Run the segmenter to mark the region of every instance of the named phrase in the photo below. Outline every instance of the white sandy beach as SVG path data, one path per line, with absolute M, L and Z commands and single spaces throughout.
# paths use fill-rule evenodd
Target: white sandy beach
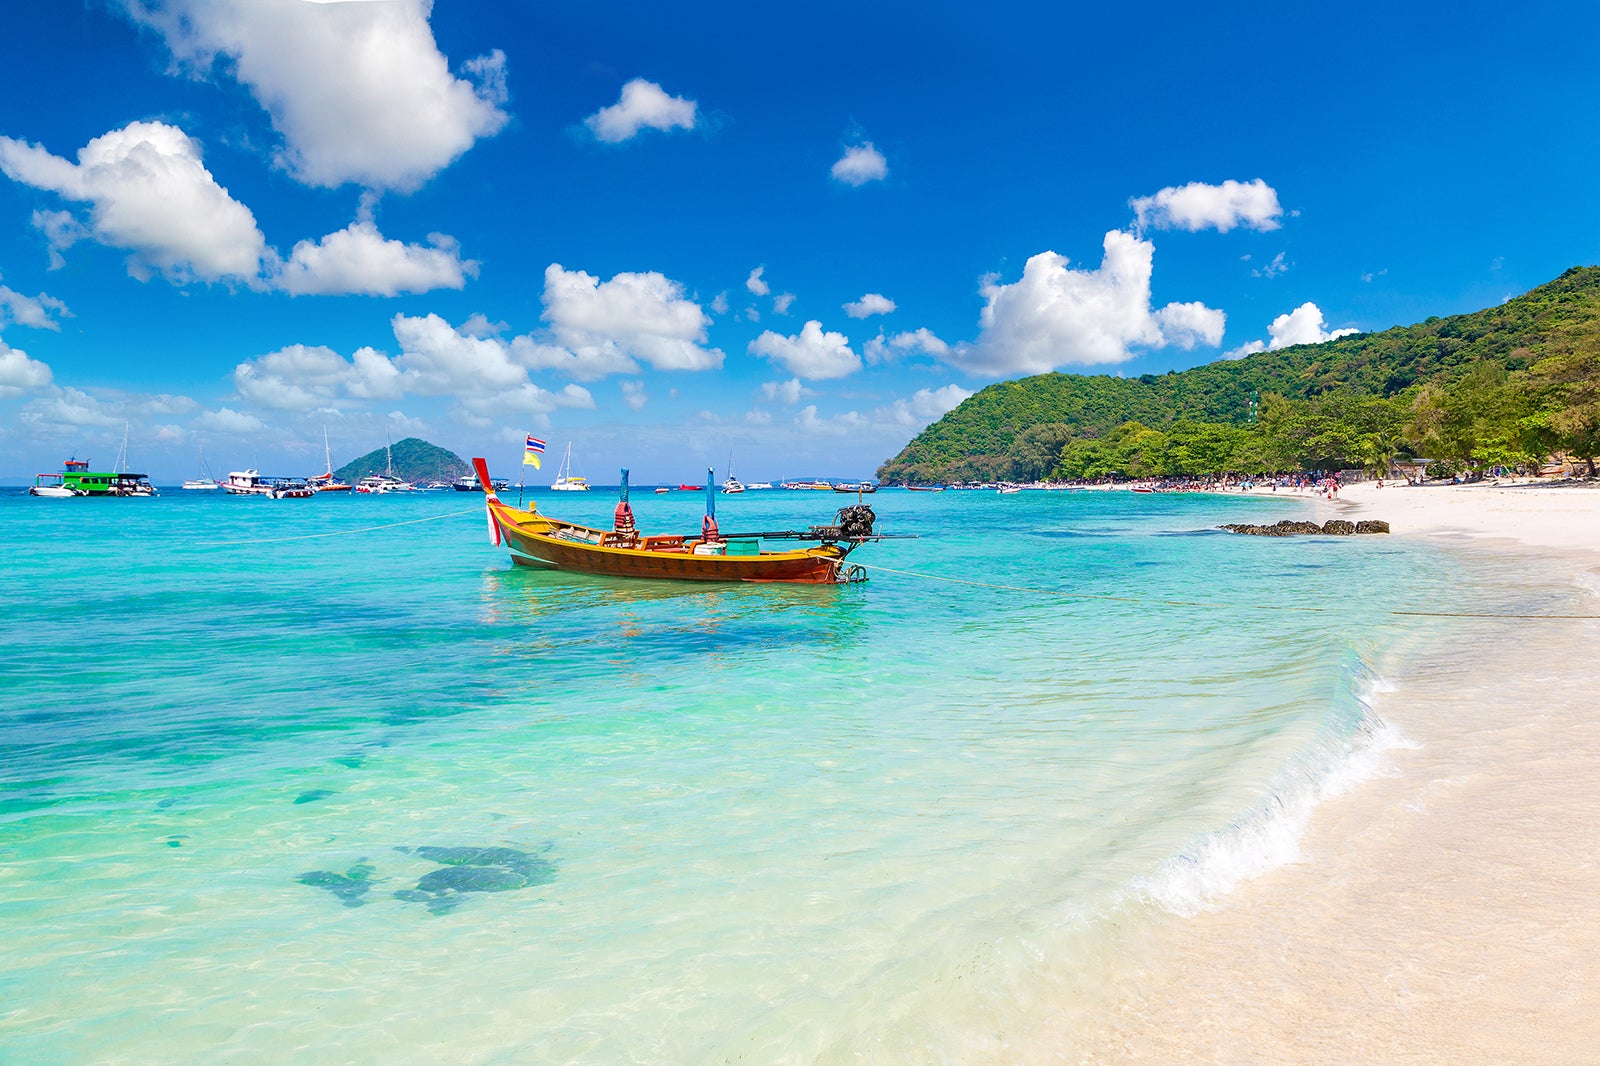
M 1600 1063 L 1600 713 L 1600 674 L 1593 655 L 1600 622 L 1581 620 L 1472 622 L 1463 643 L 1431 657 L 1376 703 L 1376 711 L 1411 743 L 1388 754 L 1386 772 L 1319 806 L 1301 843 L 1301 860 L 1244 885 L 1199 917 L 1172 920 L 1112 991 L 1111 1021 L 1085 1043 L 1064 1038 L 1067 1061 L 1178 1063 Z M 1318 517 L 1385 518 L 1396 536 L 1427 538 L 1479 553 L 1515 553 L 1600 593 L 1600 490 L 1581 487 L 1404 486 L 1365 484 L 1315 504 Z

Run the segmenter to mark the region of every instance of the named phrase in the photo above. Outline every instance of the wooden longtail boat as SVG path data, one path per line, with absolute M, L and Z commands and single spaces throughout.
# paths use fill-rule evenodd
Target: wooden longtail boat
M 724 536 L 716 528 L 713 491 L 707 493 L 708 507 L 700 536 L 642 536 L 636 529 L 627 498 L 627 471 L 623 470 L 622 497 L 616 509 L 613 529 L 605 530 L 578 525 L 538 513 L 532 503 L 526 510 L 503 503 L 494 492 L 484 458 L 472 459 L 484 492 L 492 544 L 508 546 L 514 564 L 604 576 L 714 582 L 779 582 L 823 584 L 866 579 L 860 567 L 845 566 L 846 555 L 866 541 L 880 539 L 872 533 L 873 516 L 870 508 L 859 506 L 840 510 L 838 524 L 806 530 Z M 761 539 L 815 540 L 816 544 L 789 550 L 762 549 Z

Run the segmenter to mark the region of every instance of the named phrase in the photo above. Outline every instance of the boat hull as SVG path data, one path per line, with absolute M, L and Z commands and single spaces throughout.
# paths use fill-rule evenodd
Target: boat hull
M 840 582 L 842 562 L 853 545 L 826 544 L 793 551 L 738 555 L 694 554 L 695 541 L 683 541 L 681 547 L 650 549 L 602 543 L 612 537 L 604 531 L 556 523 L 531 512 L 517 510 L 491 500 L 490 511 L 517 565 L 613 577 L 710 582 L 743 582 L 828 584 Z M 592 535 L 597 542 L 575 539 Z

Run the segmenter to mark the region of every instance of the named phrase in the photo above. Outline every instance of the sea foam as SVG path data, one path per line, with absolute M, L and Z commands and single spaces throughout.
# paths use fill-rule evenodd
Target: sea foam
M 1129 894 L 1135 900 L 1146 900 L 1180 917 L 1191 917 L 1213 906 L 1245 882 L 1302 859 L 1301 839 L 1317 805 L 1387 771 L 1391 751 L 1416 746 L 1373 708 L 1379 696 L 1396 690 L 1393 682 L 1376 674 L 1359 658 L 1347 666 L 1348 685 L 1310 745 L 1275 774 L 1264 798 L 1223 828 L 1204 833 L 1149 875 L 1133 880 Z

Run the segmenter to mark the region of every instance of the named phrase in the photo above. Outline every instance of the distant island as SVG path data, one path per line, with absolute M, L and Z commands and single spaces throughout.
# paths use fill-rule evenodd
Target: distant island
M 340 480 L 353 483 L 363 477 L 388 472 L 392 460 L 392 473 L 410 482 L 452 481 L 471 471 L 469 465 L 455 453 L 415 437 L 402 440 L 386 448 L 378 448 L 347 463 L 333 472 Z
M 993 384 L 979 391 L 923 431 L 877 471 L 885 483 L 1177 477 L 1362 468 L 1381 474 L 1396 460 L 1427 456 L 1430 474 L 1476 474 L 1493 467 L 1534 467 L 1554 453 L 1592 465 L 1600 443 L 1600 267 L 1582 267 L 1490 309 L 1309 345 L 1293 346 L 1167 373 L 1129 378 L 1052 373 Z

